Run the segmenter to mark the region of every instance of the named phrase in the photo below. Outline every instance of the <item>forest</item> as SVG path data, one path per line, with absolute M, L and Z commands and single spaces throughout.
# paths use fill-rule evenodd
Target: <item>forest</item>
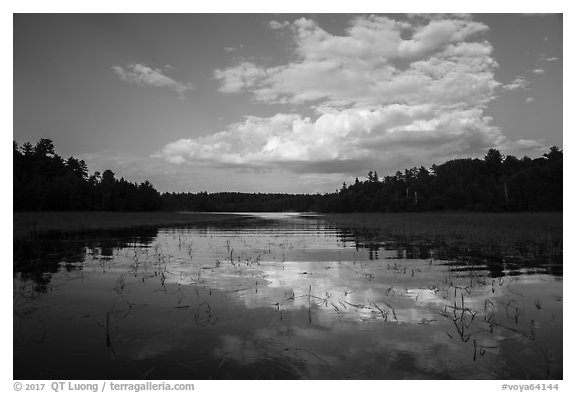
M 73 157 L 65 159 L 55 153 L 54 144 L 50 139 L 42 138 L 34 145 L 28 142 L 19 147 L 17 143 L 13 141 L 13 211 L 151 211 L 160 210 L 163 202 L 159 193 L 148 181 L 138 184 L 130 182 L 122 178 L 117 180 L 114 173 L 108 169 L 102 173 L 96 172 L 90 176 L 86 163 Z
M 159 193 L 148 180 L 139 184 L 121 178 L 117 179 L 111 169 L 89 175 L 85 161 L 71 157 L 65 159 L 58 155 L 51 140 L 43 138 L 34 145 L 27 141 L 21 146 L 13 141 L 13 191 L 14 211 L 168 211 L 259 212 L 278 211 L 311 212 L 408 212 L 454 210 L 466 211 L 517 212 L 561 211 L 563 186 L 563 152 L 555 145 L 541 157 L 532 159 L 526 156 L 520 159 L 511 155 L 503 156 L 497 149 L 490 149 L 482 159 L 474 158 L 455 159 L 429 168 L 416 167 L 382 177 L 375 171 L 370 171 L 365 179 L 356 179 L 350 184 L 343 183 L 340 189 L 331 193 L 315 194 L 243 193 L 235 192 Z

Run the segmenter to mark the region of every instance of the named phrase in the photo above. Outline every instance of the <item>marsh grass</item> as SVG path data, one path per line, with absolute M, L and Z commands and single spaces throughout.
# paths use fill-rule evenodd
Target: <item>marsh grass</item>
M 60 232 L 64 233 L 119 229 L 138 227 L 164 226 L 219 222 L 233 218 L 240 219 L 239 215 L 227 214 L 193 213 L 163 212 L 13 212 L 13 236 L 14 240 L 33 237 L 37 235 L 52 232 Z
M 393 239 L 399 243 L 405 242 L 413 247 L 439 244 L 442 253 L 447 253 L 446 258 L 455 255 L 471 255 L 476 254 L 493 259 L 487 262 L 504 261 L 511 263 L 523 263 L 527 259 L 543 259 L 555 263 L 561 262 L 563 242 L 563 225 L 562 212 L 532 213 L 483 213 L 461 212 L 428 212 L 424 213 L 370 213 L 328 214 L 322 217 L 330 223 L 345 228 L 353 228 L 355 240 L 367 247 L 372 244 L 380 245 L 383 239 Z

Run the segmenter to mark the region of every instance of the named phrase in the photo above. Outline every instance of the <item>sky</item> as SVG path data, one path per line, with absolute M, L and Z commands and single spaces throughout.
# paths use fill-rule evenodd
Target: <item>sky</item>
M 50 137 L 61 156 L 85 159 L 91 172 L 112 169 L 116 176 L 139 182 L 149 180 L 161 192 L 237 191 L 307 193 L 330 192 L 375 169 L 381 176 L 415 166 L 429 166 L 457 158 L 484 156 L 489 148 L 497 148 L 505 155 L 539 157 L 554 145 L 563 148 L 562 14 L 337 14 L 15 14 L 13 20 L 13 139 L 21 143 Z

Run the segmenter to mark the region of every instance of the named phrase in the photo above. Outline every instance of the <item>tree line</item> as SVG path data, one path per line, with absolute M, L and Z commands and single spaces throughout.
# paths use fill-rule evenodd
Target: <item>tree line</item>
M 13 141 L 13 203 L 15 211 L 64 211 L 68 210 L 89 211 L 152 211 L 161 209 L 162 201 L 160 193 L 147 181 L 139 184 L 130 182 L 122 178 L 117 180 L 114 173 L 108 169 L 102 173 L 96 172 L 89 176 L 87 165 L 84 161 L 72 157 L 65 159 L 55 153 L 53 142 L 49 139 L 42 138 L 34 145 L 26 141 L 21 147 Z
M 245 193 L 232 192 L 166 193 L 161 195 L 148 181 L 139 184 L 116 178 L 114 173 L 108 169 L 101 174 L 97 172 L 89 176 L 86 163 L 73 157 L 64 159 L 55 153 L 53 141 L 41 138 L 34 146 L 28 142 L 20 146 L 14 141 L 14 171 L 13 182 L 14 210 L 54 210 L 153 211 L 157 210 L 174 211 L 255 212 L 285 211 L 346 212 L 376 211 L 381 212 L 410 212 L 438 210 L 499 211 L 562 211 L 563 153 L 558 147 L 551 147 L 549 152 L 538 158 L 503 156 L 497 149 L 490 149 L 482 159 L 455 159 L 429 168 L 415 167 L 380 178 L 376 171 L 369 172 L 366 179 L 355 179 L 351 185 L 345 184 L 333 193 L 317 194 Z
M 542 157 L 534 159 L 527 157 L 519 159 L 511 155 L 503 157 L 497 149 L 490 149 L 483 159 L 457 159 L 448 161 L 440 165 L 434 165 L 429 169 L 422 167 L 408 169 L 380 179 L 376 172 L 370 172 L 365 182 L 357 180 L 349 186 L 344 184 L 338 192 L 325 196 L 319 209 L 323 211 L 338 212 L 367 211 L 394 212 L 442 210 L 491 211 L 562 211 L 563 171 L 563 155 L 561 150 L 554 146 Z

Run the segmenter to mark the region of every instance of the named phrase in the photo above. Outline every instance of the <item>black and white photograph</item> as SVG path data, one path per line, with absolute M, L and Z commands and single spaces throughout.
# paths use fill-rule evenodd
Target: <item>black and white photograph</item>
M 539 385 L 531 390 L 562 390 L 565 352 L 563 298 L 563 13 L 523 13 L 519 3 L 516 13 L 386 13 L 386 5 L 374 3 L 373 12 L 231 12 L 149 12 L 13 12 L 12 169 L 12 276 L 12 381 L 80 381 L 339 380 L 496 380 Z M 90 386 L 72 384 L 59 391 L 79 391 Z M 191 385 L 180 390 L 205 390 Z

